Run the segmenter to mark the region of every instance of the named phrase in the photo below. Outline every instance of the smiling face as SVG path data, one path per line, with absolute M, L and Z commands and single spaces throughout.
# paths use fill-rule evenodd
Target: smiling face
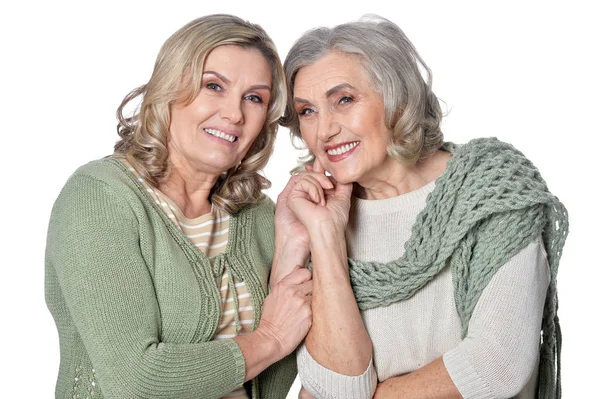
M 270 64 L 257 49 L 246 49 L 233 45 L 222 45 L 209 52 L 204 64 L 201 88 L 196 98 L 189 104 L 175 103 L 170 107 L 171 117 L 168 146 L 171 163 L 191 171 L 217 176 L 239 163 L 245 155 L 265 124 L 271 92 L 272 78 Z
M 387 155 L 387 146 L 392 132 L 384 124 L 384 107 L 383 100 L 362 65 L 358 56 L 332 51 L 311 65 L 301 68 L 296 76 L 294 87 L 294 104 L 299 117 L 301 134 L 308 147 L 327 171 L 339 181 L 344 183 L 357 182 L 363 186 L 371 180 L 380 178 L 386 167 L 395 162 Z

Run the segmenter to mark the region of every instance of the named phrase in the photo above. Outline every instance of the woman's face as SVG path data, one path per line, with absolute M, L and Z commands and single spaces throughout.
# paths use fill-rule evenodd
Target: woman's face
M 239 163 L 243 158 L 265 124 L 272 85 L 271 67 L 268 62 L 258 50 L 246 49 L 233 45 L 222 45 L 209 52 L 204 64 L 201 89 L 196 98 L 188 105 L 176 103 L 171 106 L 171 115 L 169 149 L 170 160 L 198 172 L 218 175 Z
M 385 170 L 386 166 L 391 160 L 386 151 L 391 132 L 386 127 L 384 121 L 384 106 L 382 98 L 375 88 L 357 56 L 332 51 L 311 65 L 301 68 L 296 76 L 294 91 L 294 104 L 299 117 L 301 134 L 308 147 L 325 169 L 337 180 L 344 183 L 357 182 L 362 185 L 372 179 L 378 179 Z

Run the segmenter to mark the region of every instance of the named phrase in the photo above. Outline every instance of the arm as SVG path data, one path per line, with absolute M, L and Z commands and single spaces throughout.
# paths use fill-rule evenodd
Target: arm
M 262 331 L 268 334 L 262 340 L 268 342 L 270 337 L 275 337 L 280 346 L 279 353 L 289 354 L 285 358 L 277 357 L 276 363 L 267 368 L 273 361 L 261 364 L 250 372 L 247 366 L 247 380 L 249 372 L 253 376 L 260 373 L 261 399 L 280 398 L 286 396 L 296 376 L 295 348 L 306 335 L 311 323 L 310 294 L 312 289 L 311 272 L 298 266 L 275 286 L 270 295 L 266 298 L 260 325 L 256 332 Z M 247 340 L 252 334 L 245 336 L 233 338 L 240 344 L 248 365 L 253 358 L 259 361 L 264 355 L 259 347 L 260 343 Z M 289 285 L 298 287 L 296 292 L 289 289 Z
M 411 398 L 495 398 L 512 397 L 520 393 L 534 374 L 539 350 L 539 335 L 546 291 L 550 277 L 542 244 L 537 240 L 522 250 L 498 270 L 481 295 L 470 321 L 468 334 L 459 345 L 424 367 L 406 375 L 388 379 L 378 385 L 375 397 L 379 399 L 402 397 Z
M 313 271 L 313 324 L 305 341 L 306 345 L 298 353 L 298 361 L 300 376 L 307 391 L 315 397 L 371 397 L 375 387 L 376 377 L 372 364 L 372 345 L 363 323 L 350 283 L 348 271 L 345 236 L 344 231 L 347 221 L 350 203 L 351 185 L 333 184 L 321 173 L 305 174 L 290 196 L 290 207 L 309 232 Z
M 445 399 L 462 399 L 463 397 L 454 384 L 444 365 L 442 358 L 440 357 L 421 368 L 411 373 L 402 376 L 391 378 L 377 385 L 374 399 L 408 398 L 422 398 L 432 399 L 436 398 Z
M 198 343 L 180 344 L 161 342 L 161 326 L 160 310 L 154 289 L 152 277 L 140 253 L 137 219 L 128 204 L 103 183 L 88 176 L 75 176 L 65 187 L 55 206 L 50 224 L 47 252 L 47 260 L 54 268 L 71 317 L 93 363 L 104 394 L 108 397 L 163 397 L 176 395 L 181 398 L 224 395 L 241 385 L 243 381 L 286 354 L 281 349 L 292 351 L 295 346 L 282 344 L 273 333 L 278 331 L 280 324 L 268 316 L 255 333 L 250 334 L 259 347 L 255 349 L 236 344 L 235 340 L 222 340 Z M 296 295 L 291 284 L 280 289 L 273 298 Z M 276 302 L 274 314 L 278 314 L 281 300 Z M 304 320 L 308 330 L 308 323 L 304 316 L 294 318 Z M 269 322 L 278 328 L 269 328 Z
M 249 334 L 232 338 L 240 347 L 246 361 L 246 376 L 245 381 L 252 379 L 269 366 L 293 352 L 304 337 L 310 327 L 311 316 L 310 305 L 310 294 L 312 289 L 311 272 L 298 266 L 275 286 L 271 293 L 265 300 L 261 319 L 258 328 L 253 332 Z
M 299 176 L 292 176 L 283 191 L 278 195 L 275 216 L 275 247 L 273 263 L 269 282 L 270 286 L 273 286 L 289 273 L 297 265 L 305 266 L 308 260 L 310 251 L 309 244 L 308 232 L 302 224 L 289 208 L 288 203 L 289 195 L 299 178 Z
M 328 221 L 323 221 L 311 227 L 309 231 L 313 266 L 313 325 L 306 339 L 306 347 L 314 359 L 322 366 L 341 374 L 352 376 L 362 375 L 369 365 L 372 355 L 372 345 L 363 323 L 350 283 L 348 268 L 344 231 L 333 223 Z
M 289 208 L 287 203 L 291 190 L 298 180 L 298 176 L 291 176 L 285 188 L 278 196 L 275 214 L 275 250 L 269 283 L 270 289 L 287 275 L 298 265 L 305 266 L 308 260 L 309 254 L 308 233 Z M 296 352 L 294 351 L 289 355 L 264 370 L 259 376 L 262 395 L 269 398 L 281 398 L 286 396 L 297 375 Z

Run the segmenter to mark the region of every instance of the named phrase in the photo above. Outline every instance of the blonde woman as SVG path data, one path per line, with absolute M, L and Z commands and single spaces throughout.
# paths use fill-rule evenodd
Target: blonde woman
M 120 137 L 111 156 L 84 165 L 71 176 L 54 205 L 49 226 L 46 257 L 46 302 L 56 322 L 60 339 L 61 359 L 56 390 L 56 398 L 284 398 L 295 376 L 295 360 L 290 357 L 280 361 L 295 349 L 310 327 L 311 272 L 297 268 L 268 290 L 267 281 L 271 265 L 295 262 L 292 258 L 274 251 L 274 205 L 261 191 L 270 183 L 257 172 L 264 167 L 272 151 L 278 120 L 285 105 L 285 85 L 281 64 L 271 38 L 258 26 L 229 15 L 211 15 L 192 21 L 173 34 L 161 48 L 150 81 L 126 96 L 118 111 Z M 130 117 L 123 116 L 123 108 L 139 96 L 142 103 Z M 285 227 L 280 228 L 280 236 L 286 238 Z

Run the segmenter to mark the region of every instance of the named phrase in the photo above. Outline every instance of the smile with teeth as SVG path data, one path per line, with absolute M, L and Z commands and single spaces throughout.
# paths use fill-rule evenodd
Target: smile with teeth
M 232 143 L 236 141 L 237 137 L 232 135 L 230 135 L 215 129 L 206 128 L 204 131 L 211 135 L 228 141 Z
M 327 150 L 328 155 L 340 155 L 345 153 L 349 151 L 355 147 L 359 144 L 358 140 L 357 142 L 353 142 L 348 144 L 343 145 L 339 147 Z

